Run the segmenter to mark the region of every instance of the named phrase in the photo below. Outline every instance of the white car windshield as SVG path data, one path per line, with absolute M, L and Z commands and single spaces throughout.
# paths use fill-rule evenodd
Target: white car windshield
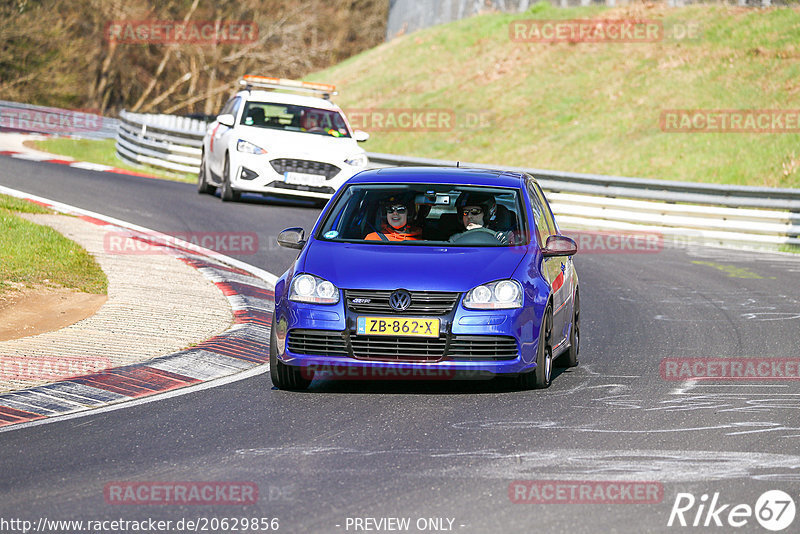
M 309 133 L 334 137 L 351 137 L 345 121 L 341 114 L 337 111 L 296 105 L 267 102 L 250 101 L 246 103 L 241 121 L 243 125 L 269 129 Z

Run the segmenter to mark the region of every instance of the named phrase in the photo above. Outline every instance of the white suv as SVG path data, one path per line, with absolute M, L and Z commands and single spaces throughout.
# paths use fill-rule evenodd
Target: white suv
M 223 201 L 237 201 L 243 192 L 277 196 L 293 196 L 325 201 L 352 175 L 366 168 L 368 161 L 365 151 L 356 144 L 370 136 L 364 131 L 352 130 L 341 109 L 330 101 L 330 96 L 337 93 L 332 85 L 247 75 L 239 82 L 247 87 L 232 97 L 209 127 L 203 139 L 201 164 L 198 179 L 198 192 L 212 194 L 218 187 Z M 314 93 L 319 96 L 289 94 L 285 91 Z

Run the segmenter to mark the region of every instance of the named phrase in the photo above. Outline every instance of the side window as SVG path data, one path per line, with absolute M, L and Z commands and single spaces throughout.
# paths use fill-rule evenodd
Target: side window
M 233 99 L 232 109 L 228 112 L 231 114 L 235 117 L 236 117 L 240 107 L 242 100 L 241 98 L 237 97 Z
M 226 114 L 230 114 L 233 107 L 234 102 L 235 98 L 232 98 L 224 105 L 222 109 L 219 113 L 218 115 Z
M 240 106 L 241 102 L 241 98 L 235 97 L 228 101 L 222 109 L 219 114 L 230 114 L 236 116 Z
M 547 235 L 543 237 L 544 243 L 550 235 L 556 235 L 558 232 L 553 216 L 548 203 L 540 187 L 531 181 L 531 185 L 535 192 L 541 206 L 542 206 L 543 218 L 547 228 Z
M 542 247 L 548 235 L 548 230 L 546 222 L 544 218 L 544 209 L 534 187 L 532 182 L 528 182 L 527 187 L 533 213 L 533 217 L 536 230 L 536 238 L 540 247 Z

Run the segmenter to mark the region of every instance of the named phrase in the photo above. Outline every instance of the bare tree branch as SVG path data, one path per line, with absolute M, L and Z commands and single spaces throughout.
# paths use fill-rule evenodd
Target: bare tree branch
M 152 80 L 143 93 L 134 105 L 131 111 L 138 111 L 146 99 L 153 90 L 173 52 L 177 48 L 177 44 L 171 44 L 166 50 Z M 199 0 L 194 0 L 189 10 L 182 21 L 187 24 L 191 18 L 198 5 Z
M 225 84 L 203 93 L 203 94 L 194 96 L 176 104 L 163 111 L 167 114 L 173 113 L 179 109 L 181 109 L 222 92 L 227 91 L 233 91 L 238 83 L 238 79 L 236 82 L 232 82 Z

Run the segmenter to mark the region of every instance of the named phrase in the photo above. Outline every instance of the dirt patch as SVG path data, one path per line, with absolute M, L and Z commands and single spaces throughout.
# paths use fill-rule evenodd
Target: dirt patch
M 42 154 L 50 154 L 54 156 L 64 160 L 74 160 L 74 158 L 67 156 L 60 156 L 57 154 L 41 149 L 38 144 L 38 140 L 26 140 L 21 144 L 27 148 L 35 151 Z
M 13 290 L 0 295 L 0 342 L 58 330 L 94 315 L 107 300 L 107 296 L 80 292 L 70 289 L 38 286 Z

